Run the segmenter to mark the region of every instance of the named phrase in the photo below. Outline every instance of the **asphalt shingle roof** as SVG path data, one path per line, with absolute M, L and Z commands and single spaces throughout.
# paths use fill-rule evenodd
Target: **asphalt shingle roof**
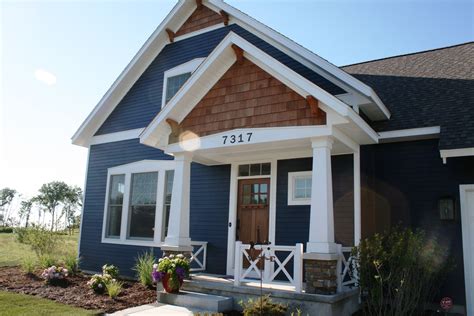
M 371 124 L 377 132 L 403 129 L 436 126 L 441 126 L 439 149 L 449 149 L 474 147 L 474 41 L 464 44 L 428 51 L 376 60 L 342 67 L 341 68 L 373 88 L 393 115 L 390 120 L 374 122 Z

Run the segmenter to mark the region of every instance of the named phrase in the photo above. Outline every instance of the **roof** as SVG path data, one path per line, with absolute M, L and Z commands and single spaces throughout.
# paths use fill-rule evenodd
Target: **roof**
M 150 37 L 120 75 L 72 137 L 72 142 L 77 145 L 86 146 L 93 135 L 151 63 L 166 45 L 170 43 L 166 29 L 177 30 L 193 12 L 197 6 L 196 1 L 180 0 Z M 202 4 L 217 12 L 223 10 L 230 16 L 230 23 L 236 23 L 254 33 L 269 43 L 312 70 L 351 93 L 359 94 L 370 101 L 365 109 L 372 119 L 382 119 L 390 117 L 390 113 L 371 87 L 367 85 L 305 48 L 297 44 L 274 30 L 243 13 L 221 0 L 203 0 Z
M 378 132 L 431 126 L 441 126 L 439 149 L 449 149 L 474 147 L 474 42 L 410 54 L 391 57 L 340 67 L 372 87 L 377 93 L 392 114 L 390 120 L 374 122 L 370 125 Z

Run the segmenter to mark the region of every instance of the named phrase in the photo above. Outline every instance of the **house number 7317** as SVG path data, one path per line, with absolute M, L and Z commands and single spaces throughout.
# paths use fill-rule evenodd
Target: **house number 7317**
M 249 132 L 247 133 L 238 134 L 226 135 L 222 136 L 224 145 L 228 143 L 232 144 L 237 143 L 251 142 L 252 134 L 254 133 Z

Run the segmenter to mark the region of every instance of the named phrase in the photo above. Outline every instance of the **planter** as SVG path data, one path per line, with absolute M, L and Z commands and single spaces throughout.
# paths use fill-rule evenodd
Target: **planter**
M 179 291 L 183 283 L 183 281 L 181 280 L 179 280 L 179 287 L 176 288 L 172 287 L 169 281 L 170 277 L 170 274 L 167 274 L 163 277 L 162 282 L 163 286 L 166 292 L 169 293 L 179 293 Z

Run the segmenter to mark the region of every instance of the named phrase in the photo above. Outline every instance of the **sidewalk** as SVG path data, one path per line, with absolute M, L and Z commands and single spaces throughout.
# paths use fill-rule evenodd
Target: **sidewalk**
M 157 303 L 154 303 L 126 309 L 121 311 L 116 312 L 112 314 L 107 314 L 113 316 L 154 316 L 158 315 L 181 316 L 193 316 L 194 312 L 184 307 L 182 307 Z

